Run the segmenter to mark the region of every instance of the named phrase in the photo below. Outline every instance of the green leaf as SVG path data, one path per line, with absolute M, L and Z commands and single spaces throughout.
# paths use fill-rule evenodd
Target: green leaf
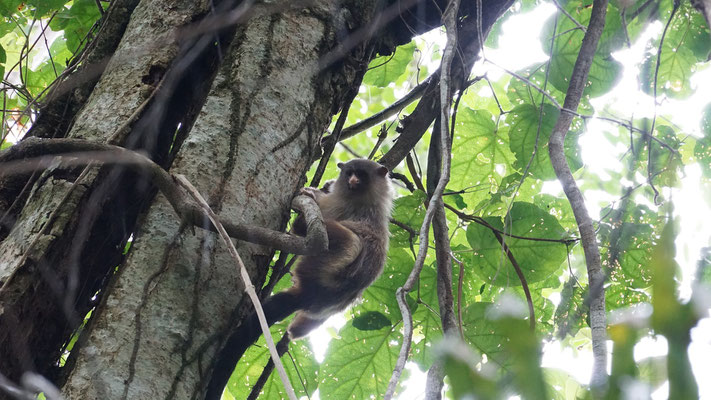
M 509 149 L 508 138 L 505 131 L 498 130 L 492 116 L 488 111 L 480 110 L 473 110 L 467 107 L 460 107 L 457 117 L 452 150 L 454 155 L 452 161 L 450 186 L 466 192 L 462 195 L 466 203 L 475 204 L 491 193 L 497 192 L 502 178 L 509 173 L 509 164 L 514 161 L 514 156 Z
M 4 16 L 8 16 L 12 15 L 16 13 L 23 2 L 23 0 L 0 0 L 0 13 Z
M 517 286 L 521 284 L 507 256 L 503 253 L 500 245 L 491 230 L 478 224 L 470 223 L 467 229 L 467 238 L 473 250 L 472 262 L 476 266 L 472 269 L 486 281 L 499 286 Z M 517 261 L 529 284 L 544 280 L 560 268 L 561 264 L 566 259 L 566 246 L 561 243 L 541 241 L 535 241 L 506 237 L 506 243 Z M 561 239 L 566 236 L 566 232 L 552 215 L 529 203 L 515 202 L 511 208 L 509 224 L 505 230 L 501 220 L 497 218 L 485 218 L 488 223 L 499 230 L 523 237 L 553 239 Z
M 701 121 L 701 127 L 704 137 L 700 139 L 698 139 L 694 148 L 694 155 L 698 161 L 700 166 L 705 177 L 711 178 L 711 103 L 704 108 Z
M 545 382 L 548 388 L 548 393 L 551 399 L 556 400 L 583 399 L 588 393 L 585 387 L 575 380 L 570 374 L 563 370 L 548 368 L 543 368 Z
M 571 336 L 575 336 L 580 329 L 584 327 L 589 308 L 584 303 L 584 299 L 581 291 L 575 279 L 571 278 L 565 283 L 561 292 L 561 300 L 556 309 L 554 317 L 554 323 L 558 330 L 558 335 L 562 335 L 562 331 Z
M 519 105 L 526 103 L 539 107 L 543 98 L 543 94 L 533 86 L 526 82 L 518 78 L 512 77 L 507 87 L 506 95 L 512 104 Z M 516 73 L 525 78 L 536 86 L 541 89 L 545 88 L 547 94 L 554 98 L 560 104 L 564 103 L 565 93 L 556 89 L 552 84 L 546 84 L 546 76 L 545 71 L 547 67 L 546 62 Z M 586 98 L 582 98 L 579 109 L 584 110 L 592 110 Z M 546 97 L 546 102 L 551 102 Z
M 310 348 L 308 340 L 297 340 L 289 344 L 289 354 L 281 358 L 290 381 L 298 397 L 310 395 L 316 390 L 318 382 L 317 377 L 319 367 Z M 246 398 L 260 375 L 270 356 L 263 335 L 255 345 L 251 346 L 240 360 L 238 367 L 230 378 L 226 390 L 235 398 Z M 260 399 L 282 399 L 287 397 L 282 383 L 276 371 L 272 371 L 263 389 Z M 275 341 L 285 333 L 287 322 L 273 325 L 270 329 Z
M 4 49 L 0 44 L 0 77 L 4 77 L 5 73 L 5 72 L 6 53 Z
M 605 29 L 591 66 L 584 91 L 584 96 L 597 97 L 607 92 L 614 87 L 621 76 L 622 65 L 613 59 L 610 53 L 623 43 L 624 32 L 620 29 L 621 25 L 619 11 L 610 5 L 607 13 Z M 576 25 L 565 16 L 560 14 L 557 31 L 558 35 L 555 40 L 551 57 L 551 68 L 549 76 L 550 82 L 561 92 L 567 92 L 568 84 L 581 47 L 584 31 L 576 29 Z M 590 17 L 591 7 L 576 7 L 577 2 L 571 2 L 566 8 L 582 25 L 587 25 Z M 547 43 L 553 35 L 554 19 L 547 23 L 543 36 Z M 548 53 L 549 46 L 545 44 L 544 49 Z
M 624 308 L 632 305 L 651 301 L 651 297 L 645 290 L 641 290 L 637 288 L 628 286 L 624 284 L 612 283 L 605 288 L 605 302 L 607 310 L 612 310 Z
M 674 98 L 685 98 L 692 94 L 693 92 L 689 79 L 696 69 L 695 64 L 696 60 L 691 50 L 685 47 L 676 48 L 675 50 L 665 43 L 662 47 L 659 70 L 657 76 L 657 95 L 665 94 Z M 642 65 L 641 72 L 641 82 L 642 90 L 648 94 L 654 95 L 654 83 L 657 58 L 656 53 L 648 55 Z
M 47 15 L 52 12 L 56 11 L 61 10 L 68 1 L 66 0 L 28 0 L 27 3 L 28 5 L 36 8 L 37 16 L 43 16 Z
M 319 389 L 321 399 L 353 399 L 382 398 L 384 394 L 397 359 L 402 341 L 402 337 L 400 333 L 392 329 L 385 329 L 364 331 L 356 329 L 349 321 L 339 332 L 339 338 L 331 341 L 319 373 L 320 378 Z
M 413 59 L 413 54 L 416 49 L 414 42 L 409 43 L 398 47 L 393 55 L 378 57 L 371 61 L 369 68 L 363 79 L 363 84 L 372 85 L 379 87 L 385 87 L 394 82 L 407 71 L 407 66 Z
M 503 333 L 496 329 L 496 325 L 486 317 L 487 309 L 493 303 L 480 302 L 469 305 L 463 312 L 463 327 L 465 340 L 482 354 L 486 354 L 488 359 L 500 366 L 507 366 L 510 362 L 508 356 L 504 354 L 502 344 L 507 340 Z
M 661 48 L 661 57 L 659 57 L 659 71 L 657 77 L 657 95 L 665 94 L 675 98 L 685 98 L 693 93 L 689 79 L 696 70 L 696 62 L 707 60 L 711 51 L 711 40 L 709 40 L 709 30 L 702 16 L 692 8 L 690 4 L 684 2 L 675 15 L 670 25 Z M 654 94 L 654 82 L 660 37 L 653 42 L 655 51 L 648 54 L 642 65 L 641 72 L 642 90 L 649 94 Z M 668 18 L 670 11 L 663 16 Z
M 426 194 L 420 190 L 416 190 L 413 194 L 395 199 L 393 206 L 392 218 L 397 221 L 405 224 L 418 233 L 424 220 L 425 209 L 424 202 L 426 198 Z M 391 243 L 398 247 L 409 247 L 410 243 L 410 233 L 391 223 Z M 417 236 L 412 240 L 417 242 Z
M 370 311 L 362 314 L 352 319 L 353 326 L 357 329 L 365 331 L 375 330 L 379 330 L 385 327 L 392 326 L 392 324 L 388 318 L 383 314 L 379 312 L 375 311 Z
M 63 30 L 67 47 L 72 54 L 78 50 L 82 41 L 88 34 L 90 29 L 101 16 L 95 1 L 93 0 L 75 0 L 72 4 L 71 8 L 65 8 L 58 13 L 56 15 L 50 23 L 50 28 L 56 31 Z
M 425 306 L 419 307 L 413 313 L 413 326 L 415 327 L 417 334 L 424 337 L 420 340 L 415 342 L 412 347 L 412 355 L 411 359 L 417 363 L 422 370 L 426 370 L 431 366 L 435 356 L 433 349 L 434 344 L 438 342 L 442 336 L 441 321 L 439 314 L 439 307 L 437 293 L 437 287 L 436 266 L 425 266 L 422 270 L 419 283 L 419 299 Z
M 366 289 L 363 295 L 363 300 L 358 306 L 354 308 L 354 314 L 361 312 L 377 311 L 384 314 L 390 321 L 394 322 L 401 321 L 402 317 L 397 302 L 395 295 L 396 290 L 404 284 L 414 264 L 414 259 L 408 252 L 401 248 L 391 246 L 383 273 L 370 287 Z
M 544 104 L 542 114 L 536 106 L 528 104 L 522 104 L 513 109 L 510 114 L 509 146 L 516 158 L 513 166 L 523 173 L 528 164 L 535 149 L 536 153 L 531 162 L 529 172 L 535 177 L 542 180 L 550 180 L 556 178 L 548 153 L 548 142 L 553 128 L 560 112 L 552 105 Z M 565 139 L 564 150 L 567 161 L 573 173 L 582 166 L 577 141 L 579 136 L 574 132 L 569 132 Z M 539 116 L 541 121 L 539 131 Z
M 444 366 L 445 373 L 449 379 L 449 384 L 451 385 L 452 397 L 456 399 L 496 399 L 501 397 L 500 390 L 498 384 L 490 378 L 480 373 L 476 367 L 480 360 L 467 346 L 455 339 L 447 339 L 438 346 L 440 357 Z
M 665 43 L 670 45 L 671 48 L 677 48 L 684 47 L 691 50 L 697 62 L 704 62 L 708 60 L 711 50 L 711 40 L 709 40 L 711 33 L 707 24 L 703 16 L 697 11 L 693 7 L 690 2 L 682 2 L 671 23 L 667 32 Z

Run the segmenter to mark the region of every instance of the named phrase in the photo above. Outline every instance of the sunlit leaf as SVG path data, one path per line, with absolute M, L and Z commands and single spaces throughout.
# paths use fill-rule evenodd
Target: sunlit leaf
M 490 193 L 496 192 L 503 176 L 508 173 L 507 168 L 514 159 L 508 145 L 508 138 L 505 132 L 497 129 L 492 116 L 487 111 L 470 109 L 466 107 L 460 107 L 457 117 L 453 145 L 454 156 L 452 160 L 450 187 L 464 191 L 463 197 L 466 202 L 475 204 Z
M 473 250 L 472 259 L 474 266 L 473 270 L 485 280 L 499 286 L 515 286 L 521 284 L 513 266 L 491 230 L 478 224 L 470 223 L 467 229 L 467 238 Z M 559 268 L 566 255 L 566 248 L 563 243 L 529 240 L 506 237 L 506 243 L 516 259 L 529 284 L 546 279 Z M 559 240 L 564 238 L 566 233 L 553 216 L 530 203 L 516 202 L 512 207 L 509 220 L 506 229 L 500 219 L 494 218 L 486 218 L 487 222 L 497 229 L 522 237 Z
M 349 321 L 339 332 L 339 338 L 331 341 L 319 373 L 321 399 L 364 399 L 372 397 L 382 398 L 387 386 L 399 353 L 402 338 L 399 332 L 390 328 L 366 331 L 358 330 Z
M 292 386 L 296 392 L 297 396 L 305 396 L 314 392 L 317 386 L 318 365 L 315 360 L 309 344 L 308 340 L 297 340 L 289 344 L 289 355 L 282 356 L 282 361 Z M 238 366 L 229 381 L 226 389 L 234 398 L 241 399 L 246 398 L 262 372 L 270 357 L 263 335 L 255 344 L 248 349 L 240 360 Z M 273 370 L 263 388 L 260 399 L 282 399 L 287 397 L 284 387 L 276 371 Z M 276 342 L 285 332 L 287 321 L 271 326 L 272 335 Z
M 394 54 L 387 56 L 383 56 L 376 58 L 370 63 L 368 71 L 363 79 L 363 84 L 374 85 L 380 87 L 384 87 L 395 81 L 406 72 L 408 64 L 412 61 L 414 52 L 416 48 L 414 43 L 412 42 L 405 45 L 398 46 Z
M 544 104 L 542 113 L 535 106 L 528 104 L 522 104 L 512 110 L 508 121 L 510 125 L 509 134 L 509 145 L 516 158 L 514 165 L 520 172 L 524 171 L 530 162 L 529 173 L 535 177 L 542 180 L 555 179 L 555 173 L 551 164 L 548 152 L 548 142 L 559 113 L 556 108 L 548 104 Z M 571 170 L 575 171 L 582 166 L 577 143 L 578 135 L 570 131 L 566 136 L 565 143 L 565 155 Z M 534 150 L 536 155 L 532 157 Z

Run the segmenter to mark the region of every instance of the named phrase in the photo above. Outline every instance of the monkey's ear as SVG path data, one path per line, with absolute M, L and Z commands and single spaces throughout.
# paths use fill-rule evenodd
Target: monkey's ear
M 383 166 L 380 166 L 376 171 L 379 176 L 384 177 L 388 174 L 389 171 L 387 167 Z
M 339 169 L 343 169 L 344 165 L 344 163 L 340 162 L 336 164 L 338 165 L 337 166 Z

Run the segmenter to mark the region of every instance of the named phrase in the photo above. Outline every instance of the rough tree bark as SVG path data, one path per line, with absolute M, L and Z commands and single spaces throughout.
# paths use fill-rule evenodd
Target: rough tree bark
M 189 178 L 224 219 L 283 230 L 288 218 L 291 199 L 303 182 L 306 170 L 318 154 L 319 139 L 353 83 L 374 55 L 385 54 L 417 34 L 438 26 L 446 1 L 384 2 L 373 0 L 262 3 L 223 1 L 206 2 L 145 0 L 112 2 L 102 29 L 78 69 L 67 76 L 76 83 L 58 86 L 31 136 L 68 137 L 118 144 L 143 151 L 157 163 Z M 0 191 L 0 205 L 10 218 L 2 223 L 0 254 L 0 372 L 16 382 L 23 371 L 34 370 L 63 385 L 65 395 L 71 399 L 158 398 L 200 398 L 215 349 L 252 304 L 244 301 L 236 269 L 214 235 L 182 224 L 161 195 L 155 196 L 151 183 L 121 168 L 92 167 L 84 169 L 52 168 L 32 176 L 21 176 Z M 242 243 L 237 246 L 258 287 L 263 282 L 273 249 Z M 66 365 L 57 367 L 66 342 L 89 310 L 96 307 Z M 129 236 L 135 237 L 127 257 L 122 253 Z M 472 15 L 473 2 L 461 11 Z

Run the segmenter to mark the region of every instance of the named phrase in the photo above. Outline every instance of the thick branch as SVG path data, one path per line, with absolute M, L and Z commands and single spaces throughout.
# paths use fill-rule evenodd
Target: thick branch
M 585 255 L 591 293 L 590 312 L 590 323 L 592 334 L 594 361 L 591 385 L 595 388 L 601 388 L 607 380 L 606 369 L 607 352 L 606 345 L 606 320 L 603 283 L 605 278 L 601 268 L 600 255 L 593 223 L 586 208 L 583 196 L 573 177 L 564 155 L 564 140 L 574 115 L 566 110 L 577 110 L 600 37 L 604 28 L 607 0 L 594 0 L 590 22 L 583 39 L 580 51 L 573 70 L 562 111 L 551 134 L 549 142 L 549 155 L 556 174 L 572 207 L 581 235 L 581 240 Z
M 95 160 L 107 164 L 120 164 L 133 169 L 140 173 L 147 174 L 151 180 L 163 194 L 182 220 L 217 233 L 216 227 L 209 220 L 208 215 L 179 189 L 171 175 L 151 160 L 139 153 L 121 147 L 77 139 L 45 139 L 29 138 L 0 153 L 0 176 L 27 172 L 51 167 L 57 163 L 57 157 L 62 156 L 61 165 L 66 166 L 83 166 Z M 320 210 L 313 200 L 305 196 L 297 196 L 292 203 L 292 207 L 303 212 L 308 227 L 306 239 L 301 237 L 260 227 L 221 221 L 229 236 L 237 239 L 268 246 L 295 254 L 317 254 L 327 249 L 328 241 Z

